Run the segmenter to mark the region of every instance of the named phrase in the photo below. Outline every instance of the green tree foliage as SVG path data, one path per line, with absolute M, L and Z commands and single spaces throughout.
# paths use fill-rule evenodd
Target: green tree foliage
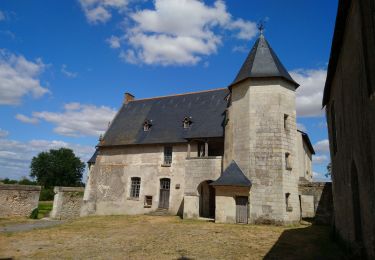
M 81 181 L 83 172 L 85 168 L 85 164 L 77 157 L 71 149 L 65 148 L 61 148 L 57 150 L 52 149 L 48 152 L 42 152 L 32 159 L 30 168 L 31 170 L 30 176 L 36 179 L 39 184 L 46 188 L 51 188 L 54 186 L 83 186 Z
M 331 162 L 327 165 L 326 169 L 327 167 L 327 171 L 325 175 L 327 178 L 330 177 L 331 177 L 332 171 L 332 163 Z

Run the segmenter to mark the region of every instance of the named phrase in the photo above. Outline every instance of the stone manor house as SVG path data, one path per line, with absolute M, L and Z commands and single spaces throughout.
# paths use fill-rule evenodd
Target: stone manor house
M 81 215 L 128 214 L 143 214 L 162 209 L 171 214 L 177 214 L 186 218 L 211 218 L 220 223 L 269 223 L 282 224 L 300 221 L 302 204 L 298 184 L 312 181 L 311 159 L 314 151 L 307 134 L 296 129 L 295 91 L 300 86 L 294 81 L 261 33 L 231 85 L 226 88 L 168 96 L 143 99 L 138 99 L 126 92 L 124 103 L 97 146 L 97 151 L 89 162 L 90 168 Z

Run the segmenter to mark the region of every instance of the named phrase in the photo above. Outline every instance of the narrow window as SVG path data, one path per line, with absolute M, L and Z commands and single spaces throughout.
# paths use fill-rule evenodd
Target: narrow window
M 132 177 L 131 180 L 131 184 L 130 197 L 133 198 L 139 198 L 140 190 L 141 178 L 137 177 Z
M 290 153 L 285 153 L 285 166 L 286 170 L 292 170 L 291 160 L 291 156 Z
M 172 161 L 172 146 L 165 146 L 164 149 L 164 165 L 171 165 Z
M 290 193 L 285 193 L 285 199 L 286 207 L 286 211 L 290 211 L 288 212 L 292 211 L 292 207 L 290 206 L 289 201 Z
M 186 117 L 188 116 L 184 117 L 183 124 L 183 126 L 185 129 L 190 127 L 192 123 L 192 117 Z
M 151 207 L 152 205 L 152 196 L 145 196 L 144 206 L 147 207 Z
M 288 117 L 290 117 L 286 114 L 284 114 L 284 130 L 288 130 Z
M 334 102 L 332 102 L 331 107 L 331 125 L 332 139 L 333 151 L 334 155 L 336 154 L 337 150 L 337 139 L 336 124 L 335 113 Z
M 149 131 L 152 125 L 152 120 L 145 120 L 143 126 L 144 131 Z

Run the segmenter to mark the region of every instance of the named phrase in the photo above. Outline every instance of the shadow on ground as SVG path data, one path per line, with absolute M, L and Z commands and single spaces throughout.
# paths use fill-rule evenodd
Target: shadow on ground
M 286 230 L 282 233 L 277 241 L 266 255 L 264 259 L 349 259 L 342 250 L 330 237 L 330 226 L 316 225 L 306 225 L 306 227 L 298 228 L 293 228 Z

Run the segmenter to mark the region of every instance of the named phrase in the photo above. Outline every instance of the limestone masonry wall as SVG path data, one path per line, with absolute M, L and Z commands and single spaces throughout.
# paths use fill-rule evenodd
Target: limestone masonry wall
M 54 197 L 53 208 L 51 212 L 51 218 L 58 219 L 69 219 L 79 217 L 83 201 L 84 187 L 54 187 L 55 196 Z
M 332 183 L 326 182 L 314 182 L 310 183 L 304 183 L 299 185 L 299 191 L 301 198 L 302 217 L 314 217 L 314 222 L 318 224 L 329 224 L 332 222 L 333 214 L 333 208 L 332 187 Z M 310 210 L 313 209 L 313 212 Z
M 29 217 L 31 213 L 34 209 L 38 207 L 39 195 L 40 195 L 41 187 L 39 186 L 20 185 L 6 184 L 0 184 L 0 217 L 5 217 L 20 216 Z

